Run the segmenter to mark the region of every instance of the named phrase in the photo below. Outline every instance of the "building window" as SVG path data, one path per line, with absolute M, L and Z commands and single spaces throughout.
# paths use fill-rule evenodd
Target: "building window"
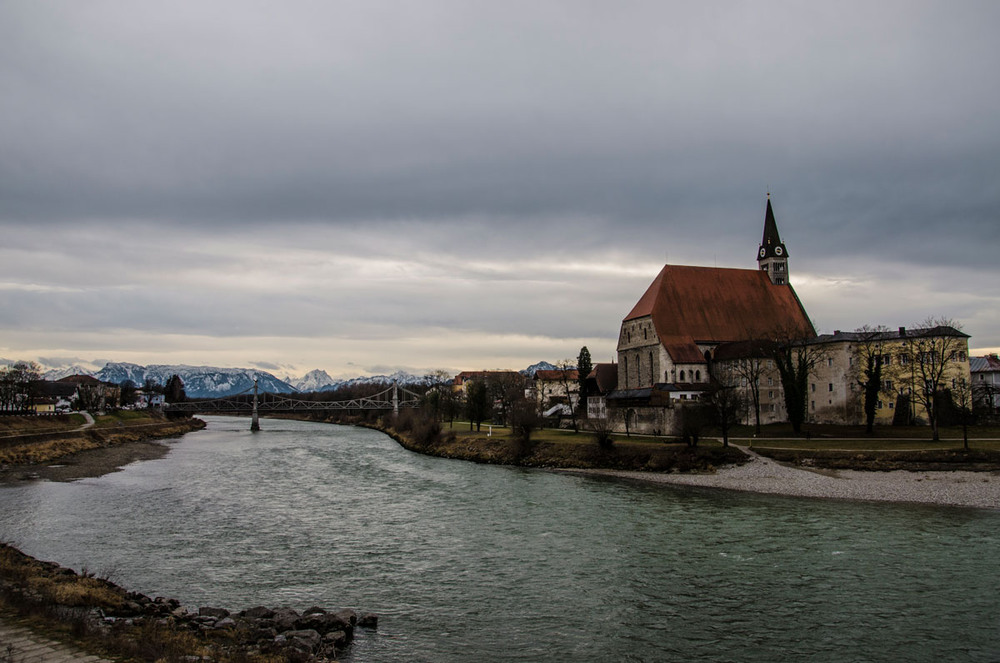
M 811 401 L 811 409 L 814 410 L 815 410 L 815 400 Z
M 814 393 L 816 389 L 816 387 L 815 383 L 811 383 L 810 387 L 810 391 Z
M 832 367 L 833 363 L 833 359 L 831 358 L 827 358 L 827 361 L 828 367 Z
M 885 391 L 890 392 L 892 392 L 893 388 L 893 384 L 892 380 L 885 380 L 884 383 L 884 387 Z
M 684 382 L 685 378 L 685 371 L 683 370 L 681 370 L 679 374 L 679 380 L 680 382 Z
M 768 393 L 768 397 L 769 399 L 773 399 L 774 395 L 774 393 L 773 391 L 769 391 Z
M 877 408 L 881 410 L 884 406 L 883 401 L 879 400 L 877 404 Z
M 654 359 L 652 352 L 649 353 L 650 381 L 651 387 L 655 382 L 655 376 L 653 359 Z
M 909 362 L 909 355 L 904 353 L 899 355 L 900 364 L 903 365 L 907 365 Z
M 643 330 L 643 334 L 644 340 L 648 340 L 648 331 L 645 327 Z
M 700 370 L 695 372 L 695 380 L 696 382 L 700 382 L 701 378 L 700 374 Z
M 885 366 L 890 366 L 892 362 L 891 361 L 891 355 L 887 354 L 886 354 L 882 356 L 882 364 Z
M 828 386 L 828 391 L 831 392 L 833 391 L 833 383 L 829 383 Z
M 888 404 L 888 409 L 894 409 L 894 403 L 890 401 Z
M 627 355 L 623 355 L 622 360 L 623 358 L 623 371 L 625 379 L 624 389 L 628 389 L 628 359 Z
M 773 386 L 773 379 L 772 377 L 768 377 L 768 387 Z

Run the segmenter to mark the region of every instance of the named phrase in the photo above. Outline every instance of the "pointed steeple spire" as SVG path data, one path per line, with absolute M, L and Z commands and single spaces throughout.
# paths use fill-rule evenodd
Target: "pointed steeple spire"
M 788 283 L 788 277 L 787 260 L 788 254 L 778 232 L 772 208 L 769 191 L 768 193 L 763 234 L 761 243 L 759 247 L 757 260 L 761 269 L 767 272 L 772 282 L 778 285 L 784 285 Z
M 760 259 L 768 257 L 787 257 L 787 251 L 779 236 L 774 216 L 769 193 L 767 193 L 767 201 L 762 241 L 759 248 L 763 250 L 758 253 Z M 780 246 L 780 250 L 776 248 Z

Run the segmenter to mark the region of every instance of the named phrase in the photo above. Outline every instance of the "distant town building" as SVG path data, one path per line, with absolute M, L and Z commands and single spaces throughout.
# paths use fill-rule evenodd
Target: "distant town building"
M 543 410 L 549 409 L 557 405 L 566 405 L 571 408 L 577 408 L 579 401 L 579 372 L 575 369 L 566 369 L 562 370 L 538 370 L 535 374 L 532 389 L 538 404 Z
M 597 363 L 586 378 L 587 414 L 587 419 L 604 419 L 608 417 L 606 396 L 617 389 L 618 367 L 616 363 Z
M 974 396 L 976 405 L 986 410 L 988 414 L 997 414 L 1000 410 L 1000 359 L 996 353 L 987 355 L 970 358 L 970 370 Z

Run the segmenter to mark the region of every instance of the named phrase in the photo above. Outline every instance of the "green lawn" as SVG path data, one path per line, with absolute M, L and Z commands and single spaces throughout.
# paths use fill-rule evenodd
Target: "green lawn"
M 730 435 L 730 441 L 756 448 L 768 448 L 830 450 L 938 450 L 964 447 L 961 427 L 940 428 L 941 442 L 931 440 L 931 429 L 926 426 L 900 427 L 876 427 L 873 435 L 866 434 L 863 426 L 832 426 L 810 425 L 804 426 L 802 435 L 795 434 L 789 424 L 776 424 L 763 427 L 760 437 L 754 437 L 754 427 L 737 427 Z M 536 431 L 532 436 L 532 441 L 569 444 L 594 444 L 593 434 L 586 432 L 575 433 L 571 430 L 546 428 Z M 483 424 L 480 431 L 469 431 L 469 422 L 455 421 L 451 427 L 445 422 L 444 430 L 453 430 L 458 437 L 482 437 L 488 435 L 492 427 L 492 436 L 504 439 L 511 438 L 511 428 Z M 969 427 L 970 447 L 981 449 L 1000 449 L 1000 427 Z M 613 436 L 615 443 L 652 444 L 676 443 L 675 439 L 620 434 Z M 699 442 L 699 446 L 721 446 L 721 439 L 716 431 L 707 431 Z
M 593 433 L 583 431 L 577 432 L 567 429 L 546 428 L 537 430 L 532 435 L 531 441 L 568 444 L 582 444 L 591 445 L 595 444 Z M 678 443 L 674 438 L 634 435 L 630 437 L 623 434 L 612 435 L 615 444 L 622 443 L 660 445 L 667 443 Z M 458 437 L 482 437 L 490 434 L 491 428 L 488 424 L 483 424 L 480 431 L 469 430 L 469 422 L 456 421 L 450 428 L 447 422 L 443 425 L 444 429 L 454 431 Z M 508 440 L 512 435 L 511 428 L 492 425 L 492 436 Z M 721 440 L 716 440 L 712 435 L 699 441 L 699 446 L 721 446 Z

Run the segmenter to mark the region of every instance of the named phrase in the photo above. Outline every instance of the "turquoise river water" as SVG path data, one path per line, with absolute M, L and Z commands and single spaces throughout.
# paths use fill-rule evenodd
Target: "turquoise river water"
M 625 482 L 424 457 L 406 451 L 381 433 L 365 429 L 264 419 L 262 432 L 250 434 L 247 420 L 208 416 L 209 428 L 174 441 L 166 458 L 134 464 L 111 475 L 69 483 L 38 482 L 0 487 L 0 537 L 41 558 L 110 575 L 121 584 L 147 594 L 174 597 L 191 607 L 210 605 L 236 610 L 257 605 L 351 607 L 380 614 L 378 632 L 360 632 L 346 660 L 362 663 L 381 661 L 1000 661 L 1000 513 L 982 510 L 796 499 Z

